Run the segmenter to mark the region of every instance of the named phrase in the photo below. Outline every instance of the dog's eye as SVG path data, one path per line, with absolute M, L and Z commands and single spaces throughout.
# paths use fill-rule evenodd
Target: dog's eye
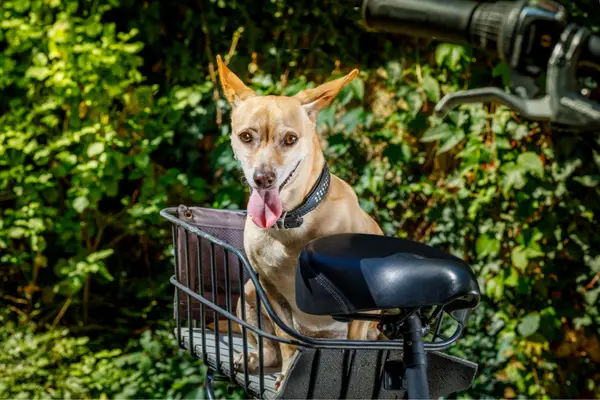
M 298 138 L 296 135 L 292 134 L 287 134 L 284 138 L 283 143 L 288 146 L 295 144 Z
M 245 131 L 246 132 L 243 132 L 238 135 L 241 140 L 246 143 L 247 143 L 251 142 L 253 138 L 251 134 L 249 132 Z

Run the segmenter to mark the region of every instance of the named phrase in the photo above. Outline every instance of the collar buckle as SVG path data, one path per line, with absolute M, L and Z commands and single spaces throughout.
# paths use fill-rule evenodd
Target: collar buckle
M 303 223 L 303 218 L 301 217 L 290 217 L 286 216 L 283 218 L 281 218 L 276 221 L 276 225 L 278 229 L 282 229 L 284 230 L 296 228 L 300 227 Z

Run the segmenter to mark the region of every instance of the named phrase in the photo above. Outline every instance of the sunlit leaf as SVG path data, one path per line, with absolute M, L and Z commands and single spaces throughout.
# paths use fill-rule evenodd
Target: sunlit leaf
M 452 136 L 455 132 L 454 128 L 450 125 L 443 122 L 442 124 L 431 127 L 426 130 L 423 135 L 420 139 L 421 142 L 432 142 L 438 140 L 442 140 L 447 139 Z
M 442 154 L 452 149 L 453 148 L 464 139 L 465 135 L 464 131 L 460 130 L 456 130 L 454 134 L 449 137 L 444 141 L 443 142 L 439 148 L 436 153 L 438 155 Z
M 484 234 L 479 236 L 476 242 L 475 246 L 478 258 L 482 258 L 486 256 L 492 256 L 497 254 L 500 249 L 500 241 L 495 238 L 488 235 L 489 234 Z
M 438 81 L 430 75 L 425 75 L 423 78 L 422 86 L 429 100 L 430 101 L 436 103 L 440 100 L 440 87 Z
M 576 181 L 587 187 L 596 187 L 600 181 L 600 176 L 598 175 L 585 175 L 587 176 L 576 177 L 572 178 Z
M 49 76 L 50 72 L 49 68 L 41 66 L 32 66 L 27 70 L 26 75 L 35 79 L 40 80 L 40 81 L 45 79 Z
M 511 252 L 511 258 L 513 265 L 522 271 L 527 267 L 528 263 L 528 259 L 526 250 L 522 244 L 513 248 Z
M 507 192 L 512 188 L 519 189 L 523 188 L 526 182 L 523 169 L 518 165 L 513 162 L 509 162 L 502 166 L 501 170 L 503 173 L 503 191 Z
M 104 152 L 104 143 L 100 142 L 94 142 L 88 146 L 87 153 L 88 157 L 92 158 Z
M 528 337 L 536 333 L 539 328 L 540 324 L 540 315 L 537 313 L 531 313 L 524 317 L 521 321 L 517 327 L 519 334 L 525 337 Z
M 87 197 L 83 196 L 80 196 L 75 199 L 72 204 L 73 204 L 73 208 L 79 213 L 81 213 L 86 210 L 90 203 Z
M 91 254 L 87 256 L 88 262 L 93 263 L 106 258 L 114 254 L 114 249 L 104 249 Z
M 527 152 L 519 155 L 517 159 L 517 162 L 519 166 L 535 175 L 535 176 L 542 177 L 544 173 L 544 170 L 542 162 L 538 154 L 531 152 Z

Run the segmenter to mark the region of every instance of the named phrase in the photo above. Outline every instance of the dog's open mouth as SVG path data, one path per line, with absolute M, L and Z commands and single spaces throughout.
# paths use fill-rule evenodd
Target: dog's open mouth
M 282 183 L 279 188 L 279 192 L 281 192 L 281 191 L 284 187 L 291 179 L 295 172 L 298 168 L 301 162 L 301 159 L 292 170 L 285 180 Z
M 280 197 L 280 192 L 291 180 L 300 163 L 299 161 L 297 164 L 278 188 L 263 190 L 255 189 L 253 190 L 248 203 L 248 213 L 255 225 L 262 228 L 271 228 L 281 216 L 283 212 L 282 203 Z

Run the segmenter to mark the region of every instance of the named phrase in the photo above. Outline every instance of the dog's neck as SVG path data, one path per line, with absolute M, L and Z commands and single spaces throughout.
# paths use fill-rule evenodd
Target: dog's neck
M 283 209 L 290 212 L 300 206 L 316 184 L 324 168 L 325 160 L 323 153 L 318 143 L 315 143 L 316 147 L 302 161 L 296 173 L 296 177 L 287 185 L 282 190 L 280 195 L 281 197 Z

